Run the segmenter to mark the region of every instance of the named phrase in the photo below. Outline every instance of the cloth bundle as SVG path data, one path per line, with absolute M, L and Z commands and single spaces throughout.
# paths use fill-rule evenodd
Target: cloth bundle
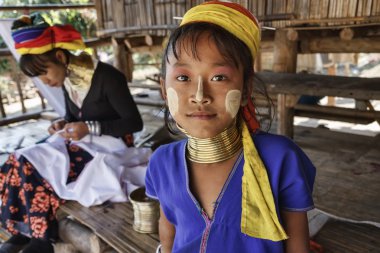
M 14 22 L 12 28 L 12 36 L 15 42 L 15 47 L 17 52 L 22 55 L 27 54 L 42 54 L 56 48 L 60 48 L 70 50 L 80 50 L 85 49 L 85 45 L 79 32 L 71 25 L 56 25 L 50 26 L 39 13 L 29 16 L 23 16 Z

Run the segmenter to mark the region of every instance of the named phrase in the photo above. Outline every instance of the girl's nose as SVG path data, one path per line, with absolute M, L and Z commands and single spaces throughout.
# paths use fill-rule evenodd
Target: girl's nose
M 204 91 L 203 80 L 201 76 L 199 76 L 198 79 L 198 83 L 196 93 L 195 95 L 191 97 L 191 102 L 194 103 L 203 104 L 207 104 L 211 102 L 209 97 L 208 96 L 204 94 Z

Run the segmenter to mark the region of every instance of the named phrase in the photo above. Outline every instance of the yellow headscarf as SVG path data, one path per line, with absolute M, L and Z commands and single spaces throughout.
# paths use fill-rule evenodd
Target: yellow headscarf
M 276 241 L 284 240 L 288 238 L 278 218 L 271 188 L 266 169 L 257 151 L 252 139 L 248 126 L 252 126 L 245 117 L 246 122 L 242 121 L 242 137 L 244 157 L 245 161 L 243 169 L 242 186 L 242 199 L 241 232 L 256 238 L 266 239 Z M 256 18 L 246 9 L 240 5 L 235 3 L 215 1 L 210 1 L 192 8 L 184 16 L 180 26 L 195 22 L 208 22 L 220 26 L 238 38 L 246 44 L 250 50 L 254 59 L 259 49 L 260 39 L 260 29 Z

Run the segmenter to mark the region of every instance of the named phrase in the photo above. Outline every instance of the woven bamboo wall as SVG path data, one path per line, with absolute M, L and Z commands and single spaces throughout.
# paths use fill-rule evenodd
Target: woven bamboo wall
M 350 24 L 380 23 L 380 0 L 236 0 L 233 1 L 241 4 L 253 12 L 265 26 L 275 27 L 278 28 L 300 26 L 328 26 Z M 205 1 L 197 0 L 96 0 L 97 11 L 98 15 L 98 26 L 100 30 L 117 28 L 160 25 L 176 25 L 180 22 L 172 17 L 181 17 L 187 9 Z M 148 33 L 162 35 L 166 34 L 167 30 L 150 30 Z

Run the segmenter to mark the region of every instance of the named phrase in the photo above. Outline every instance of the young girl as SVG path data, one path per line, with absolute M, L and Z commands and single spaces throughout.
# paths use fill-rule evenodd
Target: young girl
M 287 253 L 308 252 L 308 223 L 306 211 L 313 208 L 312 189 L 316 170 L 304 153 L 290 140 L 284 137 L 262 132 L 258 128 L 251 96 L 254 58 L 259 48 L 260 36 L 260 29 L 256 19 L 248 10 L 235 3 L 212 1 L 193 7 L 184 15 L 181 25 L 172 33 L 164 54 L 161 85 L 163 94 L 172 117 L 181 131 L 187 135 L 187 139 L 159 147 L 151 157 L 146 177 L 146 192 L 148 196 L 159 200 L 161 207 L 161 215 L 159 223 L 159 233 L 162 246 L 161 252 L 248 252 Z
M 48 25 L 39 14 L 31 16 L 24 16 L 14 22 L 12 34 L 17 51 L 21 54 L 20 67 L 25 74 L 32 77 L 38 77 L 47 85 L 63 90 L 66 108 L 65 118 L 54 122 L 48 130 L 52 135 L 46 142 L 24 148 L 11 155 L 0 169 L 1 224 L 14 236 L 0 246 L 0 253 L 18 252 L 23 248 L 23 253 L 53 253 L 52 241 L 57 238 L 57 225 L 56 214 L 62 198 L 76 200 L 87 206 L 101 203 L 106 200 L 125 201 L 126 197 L 120 183 L 120 178 L 125 167 L 132 168 L 134 164 L 143 164 L 137 149 L 127 147 L 120 137 L 128 136 L 142 129 L 142 120 L 128 88 L 125 76 L 112 66 L 101 62 L 94 62 L 88 54 L 74 55 L 67 50 L 85 49 L 79 32 L 69 25 Z

